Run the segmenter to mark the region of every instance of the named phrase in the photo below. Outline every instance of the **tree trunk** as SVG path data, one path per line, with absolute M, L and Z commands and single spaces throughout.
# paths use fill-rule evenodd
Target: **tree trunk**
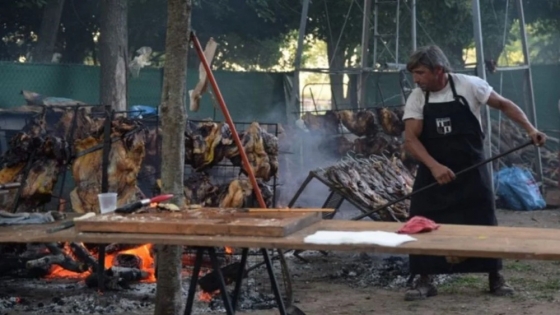
M 343 74 L 330 74 L 330 81 L 332 97 L 331 96 L 332 105 L 332 109 L 339 109 L 347 107 L 344 103 L 344 92 Z M 327 44 L 328 59 L 330 64 L 330 71 L 339 71 L 343 70 L 345 63 L 345 49 L 344 45 L 340 44 L 335 52 L 336 42 L 329 41 L 328 39 Z
M 186 88 L 187 56 L 190 30 L 191 0 L 168 0 L 168 19 L 167 23 L 164 74 L 161 105 L 162 143 L 162 156 L 166 156 L 162 161 L 162 193 L 171 193 L 175 195 L 173 202 L 179 205 L 184 204 L 183 189 L 184 165 L 184 135 L 186 116 Z M 181 262 L 182 246 L 158 246 L 157 257 L 157 285 L 155 315 L 178 315 L 182 313 L 181 288 Z
M 99 56 L 101 65 L 100 68 L 100 103 L 104 105 L 111 104 L 113 109 L 124 112 L 127 108 L 127 64 L 128 59 L 127 55 L 128 37 L 127 32 L 128 28 L 127 23 L 127 0 L 101 0 L 100 31 L 100 42 Z
M 33 62 L 50 62 L 52 61 L 58 34 L 61 17 L 64 5 L 64 0 L 52 0 L 47 2 L 44 8 L 43 15 L 39 32 L 37 45 L 34 50 L 33 57 Z

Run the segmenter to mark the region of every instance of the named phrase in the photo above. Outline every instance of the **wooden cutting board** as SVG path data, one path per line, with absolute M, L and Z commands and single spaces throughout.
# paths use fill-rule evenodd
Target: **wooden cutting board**
M 201 208 L 194 210 L 188 210 L 173 212 L 158 212 L 138 213 L 123 215 L 113 213 L 97 215 L 87 219 L 75 221 L 75 229 L 79 232 L 101 232 L 124 233 L 160 234 L 241 236 L 278 237 L 284 237 L 320 221 L 322 217 L 321 212 L 304 212 L 300 208 L 296 213 L 288 210 L 282 210 L 271 212 L 249 212 L 239 209 Z

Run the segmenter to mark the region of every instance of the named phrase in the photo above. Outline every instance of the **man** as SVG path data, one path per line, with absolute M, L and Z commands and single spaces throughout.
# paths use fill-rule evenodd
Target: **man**
M 476 225 L 497 225 L 493 192 L 489 168 L 481 167 L 467 172 L 456 178 L 455 173 L 486 159 L 483 142 L 484 136 L 481 121 L 481 110 L 484 103 L 501 111 L 525 130 L 534 143 L 540 146 L 545 143 L 546 136 L 535 128 L 516 104 L 496 93 L 488 83 L 478 77 L 451 72 L 447 57 L 438 46 L 428 46 L 418 49 L 411 56 L 406 68 L 412 73 L 414 81 L 418 87 L 413 90 L 407 100 L 403 117 L 405 124 L 405 148 L 419 163 L 413 190 L 419 189 L 436 181 L 440 184 L 416 195 L 411 198 L 410 217 L 418 215 L 431 219 L 438 223 Z M 432 275 L 455 273 L 488 273 L 490 292 L 496 295 L 508 295 L 514 292 L 500 273 L 502 263 L 500 259 L 477 258 L 461 259 L 446 257 L 420 255 L 410 255 L 410 272 L 414 275 L 420 275 L 412 289 L 406 291 L 405 300 L 423 299 L 437 294 L 437 290 L 431 280 Z

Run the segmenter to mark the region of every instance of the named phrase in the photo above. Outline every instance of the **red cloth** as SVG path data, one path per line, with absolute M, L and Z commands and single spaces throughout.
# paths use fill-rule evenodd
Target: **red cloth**
M 421 216 L 415 216 L 408 221 L 396 232 L 403 234 L 414 234 L 428 232 L 438 229 L 440 225 L 431 220 Z

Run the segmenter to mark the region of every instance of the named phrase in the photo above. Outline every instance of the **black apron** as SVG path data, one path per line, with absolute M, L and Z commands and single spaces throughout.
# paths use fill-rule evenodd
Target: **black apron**
M 456 173 L 485 159 L 484 146 L 484 136 L 479 122 L 470 109 L 468 103 L 464 97 L 457 95 L 452 76 L 448 75 L 449 83 L 453 93 L 454 100 L 450 102 L 438 103 L 429 103 L 429 92 L 426 92 L 425 103 L 423 110 L 423 128 L 419 140 L 434 159 Z M 443 185 L 437 185 L 411 197 L 410 218 L 417 215 L 423 216 L 442 224 L 484 225 L 497 225 L 494 198 L 491 183 L 489 168 L 483 166 L 462 174 L 450 183 Z M 424 274 L 477 273 L 497 271 L 501 269 L 502 263 L 501 259 L 469 258 L 458 264 L 449 264 L 444 256 L 410 255 L 410 274 Z M 413 187 L 414 191 L 436 181 L 427 167 L 420 163 Z

